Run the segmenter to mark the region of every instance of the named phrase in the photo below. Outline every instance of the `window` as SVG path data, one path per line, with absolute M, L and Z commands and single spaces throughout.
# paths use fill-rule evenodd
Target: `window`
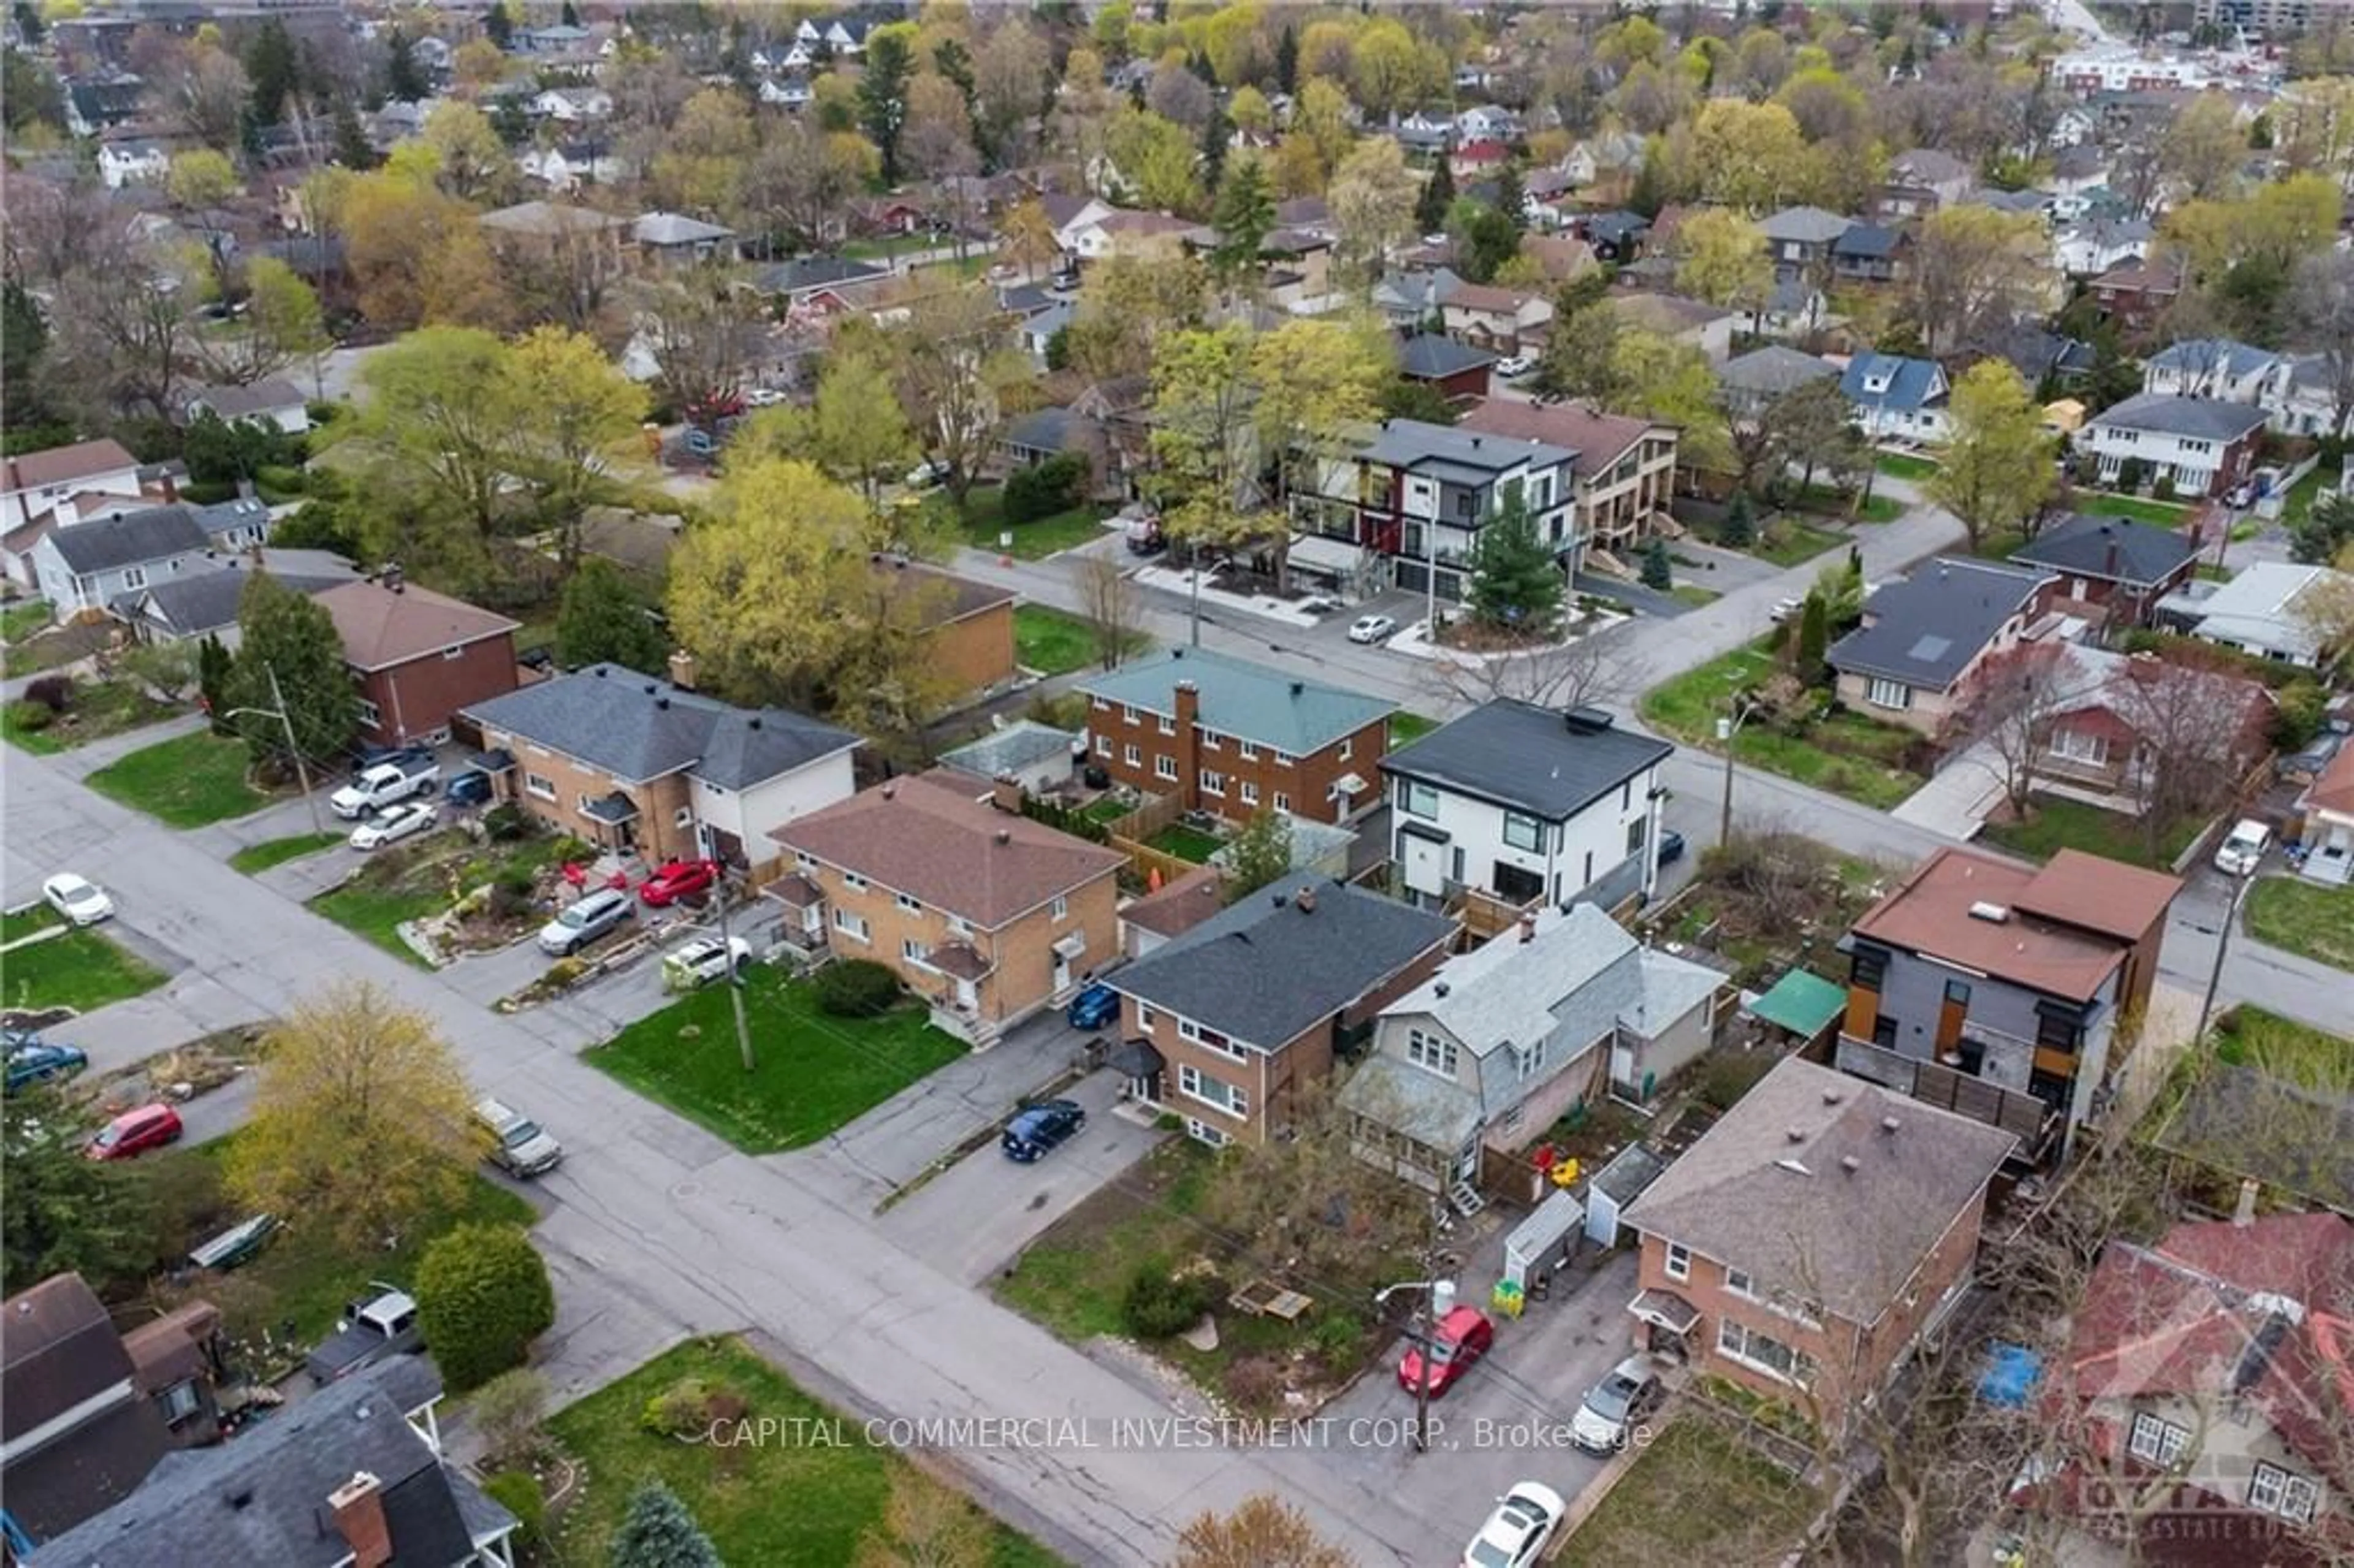
M 694 822 L 694 813 L 690 807 L 682 806 L 674 810 L 673 817 L 673 825 L 674 829 L 684 831 L 691 828 Z
M 1858 946 L 1851 954 L 1850 979 L 1852 984 L 1861 989 L 1877 991 L 1882 989 L 1885 981 L 1889 956 L 1885 949 Z
M 1137 709 L 1131 705 L 1122 705 L 1122 718 L 1124 723 L 1130 726 L 1138 725 L 1140 721 L 1140 717 Z
M 1772 1338 L 1730 1319 L 1720 1319 L 1718 1341 L 1720 1351 L 1731 1359 L 1785 1382 L 1803 1387 L 1811 1384 L 1817 1369 L 1811 1358 Z
M 1679 1281 L 1689 1280 L 1691 1256 L 1689 1248 L 1682 1244 L 1670 1243 L 1666 1248 L 1664 1262 L 1664 1275 L 1670 1279 Z
M 1903 683 L 1874 675 L 1867 682 L 1866 699 L 1872 705 L 1893 709 L 1904 709 L 1910 706 L 1911 688 Z
M 376 704 L 366 698 L 355 699 L 363 726 L 374 726 L 381 723 L 380 711 Z
M 1214 770 L 1204 769 L 1200 773 L 1200 787 L 1204 793 L 1224 797 L 1225 786 L 1225 776 Z
M 1753 1300 L 1757 1298 L 1752 1277 L 1744 1271 L 1729 1267 L 1725 1271 L 1724 1285 L 1729 1293 Z
M 1638 817 L 1628 822 L 1626 835 L 1626 851 L 1628 855 L 1638 854 L 1644 849 L 1648 835 L 1648 817 Z
M 1288 768 L 1294 766 L 1296 759 L 1292 755 L 1278 749 L 1274 754 L 1274 760 L 1278 767 Z
M 1343 739 L 1340 744 L 1337 755 L 1338 761 L 1346 762 L 1352 759 L 1353 744 L 1352 739 Z
M 1259 787 L 1254 782 L 1246 780 L 1240 782 L 1238 786 L 1240 802 L 1246 806 L 1257 806 L 1259 801 Z
M 2132 1457 L 2162 1467 L 2171 1467 L 2181 1458 L 2188 1446 L 2190 1434 L 2187 1428 L 2166 1421 L 2147 1412 L 2137 1412 L 2129 1432 L 2128 1451 Z
M 535 797 L 551 801 L 557 800 L 557 791 L 553 780 L 545 776 L 526 771 L 525 775 L 525 786 L 526 792 Z
M 196 1414 L 201 1406 L 194 1379 L 175 1384 L 156 1394 L 155 1401 L 167 1425 L 175 1425 Z
M 838 906 L 834 909 L 834 925 L 838 930 L 855 940 L 863 943 L 868 941 L 868 926 L 864 916 Z
M 1188 1118 L 1185 1123 L 1188 1135 L 1196 1140 L 1213 1147 L 1224 1147 L 1229 1140 L 1225 1132 L 1196 1118 Z
M 950 937 L 961 938 L 969 937 L 971 932 L 971 926 L 964 917 L 955 915 L 949 915 L 946 920 L 946 928 Z
M 895 894 L 895 903 L 899 909 L 912 913 L 921 913 L 924 907 L 921 901 L 905 892 Z
M 1290 799 L 1287 792 L 1278 791 L 1273 794 L 1271 800 L 1272 807 L 1275 810 L 1288 812 L 1290 809 Z
M 1169 781 L 1175 781 L 1179 776 L 1175 758 L 1165 755 L 1157 755 L 1155 760 L 1155 774 L 1157 778 Z
M 441 658 L 446 662 L 460 660 L 464 656 L 465 651 L 463 645 L 453 645 L 441 651 Z
M 1051 905 L 1051 918 L 1056 921 L 1060 921 L 1067 917 L 1068 913 L 1067 899 L 1066 895 L 1057 895 L 1053 899 Z
M 1408 1033 L 1407 1055 L 1410 1063 L 1448 1078 L 1455 1076 L 1458 1065 L 1457 1046 L 1451 1039 L 1410 1029 Z
M 868 886 L 867 879 L 862 874 L 845 870 L 842 874 L 842 880 L 845 890 L 864 892 Z
M 2273 1513 L 2300 1524 L 2311 1521 L 2317 1507 L 2317 1488 L 2311 1479 L 2260 1461 L 2254 1467 L 2248 1498 L 2250 1507 Z
M 1534 1045 L 1515 1051 L 1515 1060 L 1518 1078 L 1524 1082 L 1543 1069 L 1546 1056 L 1545 1042 L 1539 1041 Z
M 1141 767 L 1141 755 L 1140 747 L 1135 743 L 1128 743 L 1124 749 L 1124 763 L 1130 768 Z M 1108 750 L 1108 744 L 1105 749 Z
M 1259 745 L 1247 741 L 1240 741 L 1238 745 L 1238 752 L 1241 758 L 1246 761 L 1255 761 L 1259 759 L 1261 754 Z
M 1543 848 L 1543 825 L 1537 818 L 1509 810 L 1504 813 L 1502 835 L 1508 846 L 1525 851 L 1537 852 Z
M 907 961 L 928 967 L 929 949 L 927 945 L 914 938 L 902 938 L 902 957 Z
M 796 852 L 795 858 L 797 868 L 802 871 L 811 871 L 817 869 L 818 862 L 814 856 L 806 852 Z
M 1949 979 L 1945 985 L 1945 1001 L 1967 1008 L 1972 994 L 1970 985 L 1966 981 Z
M 1112 754 L 1112 742 L 1108 736 L 1097 736 L 1095 739 L 1095 748 L 1097 755 L 1108 757 Z M 1128 747 L 1128 757 L 1131 765 L 1135 764 L 1137 748 L 1132 745 Z
M 124 569 L 122 576 L 122 585 L 127 589 L 139 589 L 146 586 L 146 575 L 143 567 L 132 567 Z
M 1202 731 L 1202 743 L 1206 749 L 1215 750 L 1222 749 L 1223 737 L 1219 731 L 1205 729 Z
M 2094 767 L 2106 766 L 2108 747 L 2106 736 L 2088 734 L 2062 727 L 2054 729 L 2049 736 L 2048 750 L 2053 757 Z
M 1248 1096 L 1245 1090 L 1202 1073 L 1190 1064 L 1180 1064 L 1179 1085 L 1181 1092 L 1191 1097 L 1216 1107 L 1237 1118 L 1248 1116 Z
M 1139 1002 L 1137 1009 L 1137 1020 L 1140 1030 L 1150 1033 L 1155 1029 L 1157 1015 L 1155 1010 L 1149 1004 Z
M 1402 780 L 1400 807 L 1408 815 L 1427 820 L 1434 820 L 1439 815 L 1439 793 L 1435 785 L 1413 779 Z

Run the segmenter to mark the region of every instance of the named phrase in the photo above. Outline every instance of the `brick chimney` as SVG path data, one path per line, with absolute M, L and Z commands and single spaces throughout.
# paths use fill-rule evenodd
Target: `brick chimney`
M 1200 774 L 1199 695 L 1197 684 L 1190 679 L 1181 679 L 1175 683 L 1173 696 L 1175 736 L 1172 738 L 1178 772 L 1178 797 L 1189 810 L 1201 808 Z
M 354 1568 L 387 1568 L 394 1555 L 378 1479 L 372 1474 L 362 1470 L 331 1494 L 328 1500 L 337 1528 L 353 1553 Z
M 1001 774 L 993 779 L 991 803 L 1000 811 L 1013 815 L 1020 815 L 1025 792 L 1020 781 L 1011 775 Z
M 697 673 L 697 663 L 694 655 L 683 649 L 674 651 L 669 656 L 667 665 L 669 678 L 672 684 L 681 690 L 695 691 Z
M 1297 891 L 1293 900 L 1294 906 L 1304 915 L 1312 915 L 1316 906 L 1316 891 L 1312 885 L 1304 885 Z

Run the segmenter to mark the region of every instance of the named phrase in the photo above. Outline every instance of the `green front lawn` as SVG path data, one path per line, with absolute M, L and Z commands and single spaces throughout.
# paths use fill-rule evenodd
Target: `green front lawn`
M 1392 750 L 1400 749 L 1439 727 L 1439 721 L 1422 715 L 1400 709 L 1390 716 L 1388 727 L 1388 747 Z
M 1918 738 L 1910 731 L 1849 711 L 1819 717 L 1798 736 L 1774 730 L 1760 717 L 1745 722 L 1735 738 L 1735 755 L 1743 762 L 1884 811 L 1926 783 L 1926 778 L 1903 766 L 1903 758 Z M 1775 670 L 1776 661 L 1767 649 L 1780 641 L 1778 632 L 1699 666 L 1647 692 L 1640 705 L 1641 715 L 1654 729 L 1687 744 L 1714 748 L 1717 719 L 1730 715 L 1733 697 Z
M 1126 1336 L 1123 1298 L 1140 1263 L 1151 1258 L 1177 1261 L 1203 1249 L 1207 1233 L 1195 1217 L 1210 1183 L 1215 1155 L 1190 1139 L 1175 1139 L 1152 1153 L 1141 1165 L 1100 1190 L 1027 1246 L 995 1287 L 998 1297 L 1066 1340 L 1078 1345 L 1098 1336 Z
M 343 842 L 345 834 L 321 832 L 317 833 L 307 833 L 259 842 L 239 850 L 229 859 L 230 867 L 249 876 Z
M 894 1482 L 931 1489 L 944 1484 L 922 1476 L 892 1450 L 864 1442 L 862 1423 L 817 1402 L 737 1340 L 713 1338 L 682 1344 L 558 1414 L 548 1423 L 552 1437 L 583 1467 L 585 1485 L 569 1498 L 553 1530 L 563 1562 L 602 1563 L 634 1490 L 657 1478 L 674 1491 L 730 1568 L 864 1562 L 861 1540 L 883 1528 Z M 746 1422 L 772 1423 L 767 1441 L 719 1446 L 686 1443 L 643 1428 L 640 1419 L 651 1401 L 687 1379 L 742 1400 Z M 991 1520 L 988 1562 L 994 1568 L 1047 1568 L 1060 1560 L 1035 1542 Z M 840 1443 L 821 1442 L 810 1435 L 821 1430 Z M 889 1562 L 918 1562 L 917 1556 L 889 1555 Z
M 2346 1080 L 2354 1042 L 2248 1004 L 2223 1012 L 2214 1022 L 2215 1055 L 2228 1065 L 2259 1066 L 2271 1075 L 2308 1089 L 2326 1090 Z
M 1776 663 L 1767 647 L 1779 644 L 1783 636 L 1778 632 L 1715 658 L 1649 690 L 1641 700 L 1640 714 L 1648 724 L 1678 740 L 1691 743 L 1713 740 L 1715 720 L 1729 715 L 1733 695 L 1770 673 Z
M 306 906 L 315 913 L 355 933 L 387 951 L 419 968 L 429 968 L 425 959 L 399 938 L 398 927 L 403 924 L 428 918 L 449 906 L 447 895 L 439 891 L 381 887 L 355 880 L 311 899 Z
M 1790 504 L 1799 510 L 1846 520 L 1874 524 L 1890 523 L 1903 514 L 1904 503 L 1890 496 L 1874 494 L 1866 499 L 1819 482 L 1795 491 Z
M 1013 611 L 1019 663 L 1047 676 L 1065 674 L 1097 664 L 1099 659 L 1096 630 L 1086 619 L 1046 606 L 1022 603 Z M 1127 652 L 1131 655 L 1150 645 L 1142 633 L 1130 632 L 1127 638 Z
M 14 645 L 49 625 L 52 620 L 52 611 L 46 600 L 30 599 L 11 604 L 0 611 L 0 640 Z
M 1932 459 L 1885 451 L 1875 454 L 1875 466 L 1882 474 L 1904 481 L 1916 482 L 1926 480 L 1939 471 L 1940 465 Z
M 2184 520 L 2191 509 L 2189 505 L 2105 493 L 2078 493 L 2073 503 L 2074 510 L 2084 514 L 2119 516 L 2167 527 L 2175 526 Z
M 2133 817 L 2073 800 L 2037 793 L 2032 798 L 2032 814 L 2023 822 L 1988 821 L 1981 835 L 1989 842 L 2040 862 L 2068 847 L 2134 865 L 2168 867 L 2206 824 L 2188 821 L 2169 832 L 2158 845 L 2158 858 L 2153 863 L 2143 826 Z
M 30 1010 L 49 1007 L 69 1007 L 84 1013 L 164 985 L 166 976 L 101 934 L 102 927 L 84 927 L 7 951 L 0 959 L 0 977 L 7 1007 Z M 13 942 L 34 932 L 64 925 L 61 918 L 44 904 L 10 916 L 0 926 L 0 940 Z
M 1556 1561 L 1556 1568 L 1616 1568 L 1622 1563 L 1665 1562 L 1719 1563 L 1777 1561 L 1797 1542 L 1815 1502 L 1808 1490 L 1704 1417 L 1686 1414 L 1655 1435 L 1597 1508 L 1570 1537 Z
M 2292 486 L 2284 502 L 2281 520 L 2285 525 L 2292 525 L 2303 520 L 2317 498 L 2327 489 L 2334 491 L 2339 480 L 2339 471 L 2326 464 L 2318 465 Z
M 63 713 L 52 715 L 45 706 L 27 701 L 11 702 L 0 715 L 0 734 L 22 749 L 37 754 L 51 755 L 155 723 L 180 711 L 175 706 L 156 701 L 127 682 L 75 682 L 72 705 Z
M 91 774 L 86 782 L 96 790 L 177 829 L 190 829 L 248 814 L 269 803 L 269 797 L 248 782 L 249 758 L 244 742 L 217 736 L 207 730 L 175 737 L 132 753 Z
M 1146 842 L 1147 847 L 1197 864 L 1205 863 L 1225 842 L 1221 838 L 1181 823 L 1172 823 L 1151 835 Z
M 2257 940 L 2340 969 L 2354 969 L 2354 887 L 2324 885 L 2296 877 L 2270 876 L 2260 879 L 2248 891 L 2244 907 L 2248 933 Z
M 1799 566 L 1845 542 L 1841 535 L 1813 526 L 1787 513 L 1761 527 L 1752 553 L 1782 567 Z
M 825 1136 L 966 1053 L 967 1045 L 929 1024 L 925 1007 L 910 999 L 878 1019 L 843 1019 L 821 1012 L 808 982 L 790 980 L 781 970 L 760 965 L 750 969 L 743 993 L 757 1065 L 749 1075 L 742 1067 L 726 986 L 712 986 L 684 997 L 585 1054 L 588 1062 L 753 1154 L 798 1149 Z
M 1092 542 L 1103 536 L 1102 511 L 1089 505 L 1018 524 L 1007 524 L 1002 516 L 1002 487 L 991 486 L 971 491 L 963 514 L 948 510 L 949 520 L 970 546 L 991 553 L 1005 552 L 999 535 L 1009 529 L 1013 536 L 1010 553 L 1018 559 L 1035 560 Z M 936 503 L 946 510 L 950 504 L 943 495 Z
M 1722 597 L 1719 592 L 1695 585 L 1678 583 L 1670 590 L 1672 597 L 1680 602 L 1691 608 L 1702 608 Z

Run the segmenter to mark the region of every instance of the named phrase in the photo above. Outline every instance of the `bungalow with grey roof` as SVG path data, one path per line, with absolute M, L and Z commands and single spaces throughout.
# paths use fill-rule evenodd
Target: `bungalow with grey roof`
M 1865 601 L 1861 624 L 1832 645 L 1827 655 L 1841 702 L 1874 718 L 1937 736 L 1967 705 L 1975 675 L 1988 659 L 2017 646 L 2055 579 L 2050 572 L 1942 556 L 1919 567 L 1911 577 L 1883 585 Z

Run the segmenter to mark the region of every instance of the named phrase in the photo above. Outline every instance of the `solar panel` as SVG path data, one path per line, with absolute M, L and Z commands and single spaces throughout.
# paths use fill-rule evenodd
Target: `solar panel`
M 1952 646 L 1952 640 L 1942 636 L 1924 635 L 1917 640 L 1909 652 L 1908 657 L 1918 662 L 1934 662 L 1942 658 Z

